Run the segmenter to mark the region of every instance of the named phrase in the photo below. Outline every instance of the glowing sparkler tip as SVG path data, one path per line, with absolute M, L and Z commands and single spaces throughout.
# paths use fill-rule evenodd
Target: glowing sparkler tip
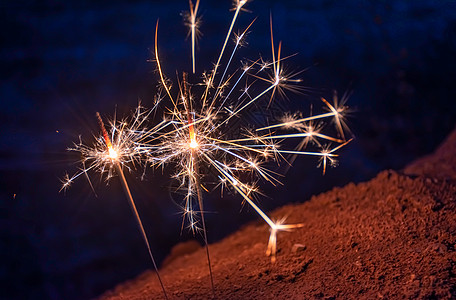
M 114 160 L 118 159 L 119 156 L 117 151 L 113 148 L 111 146 L 108 150 L 108 155 L 110 159 Z
M 189 147 L 192 149 L 197 149 L 199 146 L 198 142 L 194 139 L 191 139 L 190 144 L 189 142 Z

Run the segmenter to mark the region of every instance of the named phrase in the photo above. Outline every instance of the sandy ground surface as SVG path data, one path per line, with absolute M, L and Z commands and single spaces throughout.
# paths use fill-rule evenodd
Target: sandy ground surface
M 217 299 L 290 299 L 421 298 L 456 298 L 456 223 L 454 218 L 456 210 L 456 171 L 455 166 L 456 130 L 434 153 L 411 164 L 402 171 L 384 171 L 368 182 L 347 185 L 316 196 L 301 204 L 285 206 L 276 210 L 271 215 L 277 219 L 286 216 L 289 223 L 303 222 L 305 227 L 290 233 L 281 233 L 279 237 L 277 262 L 273 265 L 264 253 L 268 236 L 268 227 L 259 221 L 252 223 L 210 247 Z M 209 277 L 204 249 L 187 242 L 176 247 L 160 271 L 170 298 L 175 299 L 207 299 L 212 297 Z M 164 298 L 153 271 L 148 271 L 102 295 L 99 299 L 159 299 Z

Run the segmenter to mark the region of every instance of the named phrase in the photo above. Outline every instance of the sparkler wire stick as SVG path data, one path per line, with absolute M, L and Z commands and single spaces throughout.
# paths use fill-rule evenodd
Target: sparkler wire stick
M 99 124 L 101 128 L 104 140 L 105 140 L 109 155 L 111 159 L 119 176 L 122 187 L 127 197 L 131 209 L 135 217 L 136 222 L 148 250 L 149 256 L 151 260 L 164 295 L 166 300 L 168 299 L 167 294 L 165 289 L 154 258 L 152 254 L 151 247 L 140 217 L 135 204 L 130 190 L 120 163 L 117 159 L 117 153 L 113 147 L 111 141 L 107 132 L 103 121 L 98 111 L 96 114 Z
M 193 125 L 194 121 L 193 117 L 190 111 L 191 103 L 190 104 L 189 89 L 188 84 L 187 73 L 183 72 L 183 102 L 186 109 L 187 116 L 189 125 L 189 129 L 190 141 L 189 146 L 191 150 L 191 156 L 193 168 L 193 176 L 195 183 L 197 194 L 198 201 L 203 229 L 203 234 L 205 245 L 207 259 L 210 276 L 212 292 L 215 299 L 215 287 L 214 287 L 212 270 L 210 258 L 209 247 L 207 237 L 207 232 L 205 222 L 202 193 L 201 188 L 199 169 L 199 164 L 197 155 L 196 151 L 199 146 L 196 137 L 195 129 Z
M 197 157 L 195 151 L 192 151 L 192 156 L 194 164 L 194 169 L 195 173 L 194 175 L 198 201 L 200 212 L 203 230 L 203 234 L 205 245 L 207 259 L 210 276 L 212 292 L 215 299 L 215 288 L 213 280 L 213 276 L 211 262 L 210 258 L 209 247 L 207 237 L 207 232 L 205 222 L 203 203 L 203 199 L 202 195 L 200 179 L 199 172 L 199 165 Z

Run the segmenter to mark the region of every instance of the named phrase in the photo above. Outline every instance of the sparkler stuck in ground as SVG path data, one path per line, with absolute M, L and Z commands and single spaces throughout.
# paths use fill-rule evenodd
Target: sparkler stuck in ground
M 159 54 L 158 35 L 158 21 L 155 33 L 154 58 L 161 88 L 156 103 L 151 110 L 139 106 L 131 118 L 121 121 L 110 121 L 110 135 L 106 130 L 99 114 L 97 114 L 102 131 L 93 147 L 89 147 L 81 142 L 71 149 L 82 154 L 82 170 L 71 177 L 67 175 L 63 183 L 62 189 L 68 188 L 75 178 L 84 175 L 89 179 L 88 172 L 95 169 L 111 178 L 115 173 L 119 177 L 136 219 L 166 297 L 166 293 L 150 250 L 149 243 L 124 176 L 123 167 L 131 170 L 162 167 L 173 171 L 172 177 L 179 183 L 175 191 L 184 193 L 182 209 L 184 222 L 194 233 L 201 232 L 204 239 L 212 289 L 215 296 L 204 212 L 203 193 L 218 188 L 230 191 L 241 196 L 243 203 L 248 203 L 270 227 L 270 235 L 266 253 L 275 263 L 277 250 L 277 234 L 282 231 L 290 231 L 304 226 L 303 223 L 285 225 L 285 219 L 273 221 L 259 206 L 255 198 L 260 192 L 258 185 L 263 180 L 275 186 L 280 184 L 278 173 L 272 169 L 271 165 L 290 165 L 298 155 L 317 156 L 325 174 L 328 165 L 336 166 L 337 151 L 352 140 L 345 137 L 350 133 L 344 119 L 348 110 L 345 105 L 346 94 L 340 104 L 335 94 L 333 104 L 321 97 L 322 104 L 328 112 L 303 117 L 300 113 L 281 112 L 277 116 L 272 108 L 277 95 L 283 95 L 288 91 L 300 91 L 301 79 L 297 78 L 298 73 L 287 73 L 283 66 L 287 57 L 282 57 L 282 45 L 275 46 L 271 25 L 271 61 L 266 61 L 262 58 L 241 61 L 236 63 L 239 47 L 245 43 L 246 35 L 254 21 L 234 35 L 234 27 L 238 17 L 248 0 L 236 0 L 234 14 L 213 70 L 203 73 L 203 82 L 192 83 L 187 72 L 178 73 L 177 86 L 173 87 L 165 72 Z M 197 15 L 199 4 L 198 0 L 195 5 L 191 2 L 187 22 L 192 48 L 192 74 L 196 69 L 195 44 L 199 29 L 199 19 Z M 334 136 L 322 132 L 329 127 L 323 123 L 326 119 L 334 122 Z M 158 121 L 150 116 L 160 114 L 162 118 Z M 265 122 L 261 127 L 256 126 L 260 121 Z M 212 188 L 213 177 L 217 181 Z M 229 42 L 234 37 L 234 46 Z M 226 53 L 231 46 L 231 53 Z
M 114 166 L 117 173 L 120 179 L 121 184 L 125 194 L 129 202 L 130 207 L 135 217 L 137 224 L 147 248 L 149 256 L 150 257 L 165 297 L 167 300 L 167 295 L 162 281 L 154 258 L 152 254 L 149 242 L 144 228 L 140 217 L 138 212 L 129 187 L 124 174 L 121 163 L 120 163 L 118 151 L 114 148 L 107 132 L 103 121 L 98 111 L 96 114 L 102 133 L 106 146 L 108 152 L 108 156 Z

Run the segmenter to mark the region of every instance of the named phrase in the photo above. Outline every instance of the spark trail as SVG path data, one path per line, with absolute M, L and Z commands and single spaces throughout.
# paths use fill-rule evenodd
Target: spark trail
M 138 227 L 141 233 L 143 240 L 146 245 L 148 252 L 149 256 L 151 260 L 164 295 L 166 300 L 168 299 L 167 294 L 165 289 L 154 258 L 151 249 L 149 241 L 141 220 L 140 216 L 138 212 L 125 176 L 123 171 L 122 166 L 118 159 L 118 154 L 116 150 L 113 146 L 110 139 L 105 127 L 104 123 L 98 111 L 96 114 L 99 125 L 101 129 L 102 133 L 108 152 L 109 158 L 111 159 L 117 173 L 119 177 L 122 187 L 127 198 L 131 209 L 135 218 Z
M 275 49 L 271 26 L 272 63 L 260 63 L 261 59 L 255 60 L 248 64 L 232 70 L 230 68 L 239 48 L 238 46 L 253 22 L 234 39 L 235 44 L 225 63 L 223 59 L 239 13 L 247 1 L 236 1 L 232 20 L 214 68 L 202 83 L 190 84 L 187 73 L 183 72 L 176 95 L 164 72 L 159 54 L 158 39 L 158 22 L 156 28 L 154 54 L 161 84 L 172 105 L 163 107 L 165 124 L 161 130 L 143 133 L 148 137 L 141 141 L 140 147 L 146 154 L 151 167 L 171 166 L 176 173 L 172 176 L 180 182 L 177 190 L 185 190 L 184 215 L 188 218 L 191 229 L 195 232 L 202 229 L 207 250 L 208 250 L 201 192 L 201 179 L 215 173 L 220 185 L 231 189 L 242 197 L 265 221 L 272 228 L 267 253 L 275 262 L 277 233 L 281 231 L 288 231 L 302 226 L 302 224 L 283 224 L 284 220 L 274 222 L 261 210 L 251 196 L 259 190 L 254 182 L 246 182 L 244 178 L 249 177 L 262 179 L 275 185 L 280 183 L 273 171 L 263 166 L 270 161 L 278 162 L 286 155 L 304 155 L 319 156 L 325 173 L 328 160 L 331 165 L 335 165 L 337 156 L 334 152 L 347 144 L 342 123 L 346 108 L 342 106 L 336 108 L 323 98 L 323 102 L 328 108 L 329 112 L 303 118 L 295 118 L 251 130 L 252 123 L 240 127 L 238 131 L 232 132 L 244 112 L 254 110 L 265 98 L 270 100 L 265 104 L 270 105 L 276 94 L 283 94 L 285 90 L 298 90 L 297 86 L 302 80 L 284 71 L 283 65 L 286 58 L 282 58 L 282 45 Z M 321 133 L 322 125 L 317 129 L 307 130 L 311 121 L 318 121 L 330 118 L 334 119 L 340 138 Z M 249 87 L 252 92 L 238 94 L 236 90 L 243 78 L 253 78 L 254 82 Z M 281 149 L 282 140 L 300 139 L 307 142 L 294 149 Z M 305 151 L 301 148 L 311 143 L 317 144 L 321 151 Z M 332 142 L 340 145 L 331 148 L 328 144 L 323 145 L 320 141 Z M 276 131 L 291 130 L 296 129 L 299 133 L 280 133 Z M 218 86 L 212 85 L 218 75 L 220 77 Z M 255 132 L 266 132 L 258 136 Z M 191 16 L 194 9 L 190 6 Z M 230 91 L 225 95 L 225 89 Z M 202 171 L 201 165 L 205 166 Z
M 139 106 L 131 117 L 124 120 L 111 122 L 109 135 L 98 113 L 102 135 L 96 138 L 95 146 L 89 147 L 81 141 L 69 150 L 79 152 L 82 157 L 82 170 L 70 177 L 66 175 L 62 183 L 62 189 L 68 188 L 75 179 L 83 174 L 89 180 L 88 173 L 94 170 L 107 175 L 105 179 L 110 179 L 114 172 L 119 176 L 154 265 L 165 297 L 166 293 L 151 252 L 147 238 L 124 175 L 123 168 L 133 169 L 140 168 L 145 172 L 146 168 L 161 168 L 177 181 L 176 191 L 182 194 L 182 215 L 194 233 L 201 231 L 204 240 L 213 295 L 215 295 L 204 208 L 204 193 L 220 187 L 221 191 L 227 190 L 241 197 L 242 203 L 246 203 L 269 225 L 270 233 L 266 253 L 274 263 L 277 258 L 277 237 L 279 232 L 292 230 L 303 227 L 304 223 L 286 224 L 285 219 L 273 220 L 261 209 L 256 197 L 260 193 L 259 182 L 266 182 L 275 186 L 280 185 L 279 175 L 270 165 L 290 166 L 297 156 L 312 156 L 317 158 L 325 174 L 328 165 L 336 166 L 338 151 L 352 140 L 345 137 L 350 133 L 345 121 L 349 109 L 345 105 L 348 95 L 344 94 L 340 103 L 335 93 L 332 104 L 322 97 L 323 112 L 304 116 L 299 112 L 289 113 L 281 110 L 279 116 L 272 108 L 277 96 L 284 96 L 286 92 L 300 92 L 302 80 L 297 77 L 301 72 L 287 72 L 283 65 L 294 55 L 283 57 L 282 42 L 275 47 L 271 21 L 271 62 L 260 58 L 239 60 L 239 50 L 255 20 L 235 35 L 236 22 L 248 1 L 236 0 L 233 7 L 234 13 L 213 69 L 202 74 L 202 80 L 189 77 L 188 72 L 176 72 L 178 85 L 173 86 L 165 73 L 166 64 L 160 60 L 158 40 L 159 34 L 158 20 L 155 30 L 154 60 L 158 74 L 160 89 L 157 100 L 152 109 L 147 110 Z M 200 1 L 196 0 L 195 6 L 191 0 L 187 23 L 192 41 L 192 76 L 196 71 L 195 45 L 199 30 L 198 12 Z M 328 128 L 332 122 L 333 129 Z

